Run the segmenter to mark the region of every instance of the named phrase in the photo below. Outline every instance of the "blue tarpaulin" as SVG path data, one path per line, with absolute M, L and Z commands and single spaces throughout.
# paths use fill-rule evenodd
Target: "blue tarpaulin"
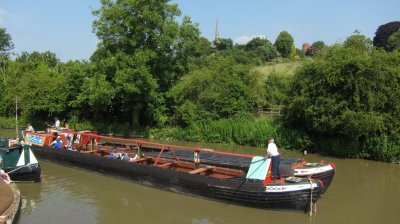
M 267 172 L 271 162 L 271 159 L 269 158 L 267 159 L 263 157 L 259 156 L 254 156 L 256 157 L 253 157 L 246 177 L 248 179 L 253 179 L 264 180 L 267 174 Z

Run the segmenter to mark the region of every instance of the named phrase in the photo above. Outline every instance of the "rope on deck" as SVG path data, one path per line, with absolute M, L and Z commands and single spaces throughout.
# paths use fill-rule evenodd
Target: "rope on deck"
M 313 199 L 312 201 L 313 195 L 313 185 L 311 177 L 309 175 L 308 179 L 310 183 L 311 188 L 310 189 L 310 209 L 309 216 L 312 216 L 313 214 Z

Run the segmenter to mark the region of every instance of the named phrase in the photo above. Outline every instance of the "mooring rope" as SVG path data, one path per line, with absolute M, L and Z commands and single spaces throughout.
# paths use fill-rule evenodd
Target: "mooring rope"
M 313 212 L 313 200 L 312 202 L 313 196 L 313 183 L 311 178 L 309 175 L 308 179 L 310 183 L 311 188 L 310 191 L 310 210 L 309 215 L 312 216 Z

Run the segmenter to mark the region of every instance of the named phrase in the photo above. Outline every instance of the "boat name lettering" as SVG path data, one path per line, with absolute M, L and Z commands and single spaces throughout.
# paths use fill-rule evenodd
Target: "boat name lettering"
M 39 137 L 40 136 L 31 135 L 27 135 L 28 142 L 30 142 L 34 144 L 42 145 L 43 143 L 43 138 Z

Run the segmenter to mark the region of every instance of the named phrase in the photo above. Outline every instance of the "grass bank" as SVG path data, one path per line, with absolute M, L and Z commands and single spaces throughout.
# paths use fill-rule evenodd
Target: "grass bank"
M 254 70 L 262 74 L 267 78 L 270 74 L 278 74 L 281 76 L 285 77 L 289 77 L 293 76 L 296 70 L 303 65 L 305 59 L 299 60 L 287 60 L 280 62 L 268 62 L 260 66 L 257 66 Z
M 16 124 L 15 118 L 0 117 L 0 128 L 15 128 Z
M 206 123 L 195 123 L 187 128 L 169 128 L 153 129 L 149 130 L 149 137 L 161 139 L 165 139 L 170 138 L 178 140 L 189 141 L 195 142 L 200 141 L 215 143 L 233 144 L 259 146 L 264 146 L 267 139 L 271 137 L 275 139 L 278 145 L 287 149 L 302 149 L 306 143 L 303 134 L 295 130 L 290 130 L 282 127 L 281 123 L 275 119 L 267 117 L 262 117 L 260 118 L 250 118 L 228 119 L 223 119 Z

